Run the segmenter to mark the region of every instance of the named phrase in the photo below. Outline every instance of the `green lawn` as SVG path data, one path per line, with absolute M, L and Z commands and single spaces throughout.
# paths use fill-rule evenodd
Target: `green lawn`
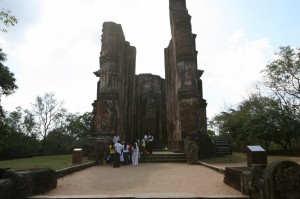
M 202 161 L 209 164 L 217 164 L 236 163 L 247 163 L 247 157 L 245 153 L 243 153 L 233 152 L 232 156 L 227 155 L 223 157 L 212 157 L 208 159 L 200 160 Z M 267 159 L 268 163 L 269 163 L 276 160 L 290 160 L 298 163 L 299 165 L 300 163 L 300 157 L 296 157 L 280 156 L 267 156 Z
M 0 161 L 0 168 L 10 168 L 16 170 L 24 170 L 32 168 L 50 168 L 56 170 L 62 169 L 65 168 L 72 166 L 72 156 L 73 155 L 69 154 L 68 155 L 64 155 L 42 156 L 38 156 L 30 158 L 19 159 Z M 209 164 L 215 164 L 238 163 L 245 163 L 247 162 L 247 158 L 245 153 L 238 153 L 234 152 L 232 156 L 218 157 L 212 157 L 208 159 L 200 160 Z M 296 162 L 300 164 L 300 157 L 273 156 L 268 156 L 268 162 L 270 162 L 276 160 L 291 160 Z M 83 159 L 83 163 L 91 162 L 93 160 L 88 160 L 85 156 Z
M 222 163 L 222 164 L 229 163 L 238 163 L 245 162 L 247 161 L 246 154 L 242 153 L 239 153 L 233 152 L 232 155 L 227 155 L 223 157 L 209 157 L 211 158 L 200 160 L 202 161 L 209 164 L 215 164 Z
M 30 158 L 19 159 L 9 160 L 0 161 L 0 168 L 10 168 L 16 170 L 24 170 L 32 168 L 50 168 L 54 170 L 57 170 L 65 168 L 72 166 L 72 156 L 73 155 L 69 154 L 67 155 L 63 155 L 43 156 L 37 156 Z M 93 160 L 88 160 L 84 156 L 83 160 L 83 164 L 91 161 Z

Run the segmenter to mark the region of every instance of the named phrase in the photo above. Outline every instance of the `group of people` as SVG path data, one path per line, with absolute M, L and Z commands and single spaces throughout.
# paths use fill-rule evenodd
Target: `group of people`
M 140 145 L 142 146 L 141 151 L 141 153 L 146 154 L 152 154 L 153 144 L 154 137 L 149 133 L 147 134 L 145 134 L 143 139 L 141 141 Z
M 107 158 L 107 161 L 114 167 L 120 167 L 121 163 L 123 165 L 127 165 L 131 163 L 132 163 L 133 166 L 135 166 L 139 165 L 139 161 L 138 161 L 140 157 L 140 153 L 138 143 L 129 143 L 125 142 L 121 143 L 120 138 L 117 134 L 113 138 L 112 142 L 109 146 L 109 154 Z
M 128 143 L 125 141 L 121 143 L 120 137 L 118 135 L 114 135 L 112 142 L 109 146 L 109 154 L 107 158 L 107 161 L 114 167 L 120 167 L 121 163 L 123 165 L 127 165 L 132 163 L 133 167 L 139 165 L 139 161 L 141 153 L 144 154 L 148 154 L 146 153 L 152 154 L 152 143 L 154 139 L 154 137 L 150 134 L 145 134 L 144 139 L 138 141 L 134 143 Z

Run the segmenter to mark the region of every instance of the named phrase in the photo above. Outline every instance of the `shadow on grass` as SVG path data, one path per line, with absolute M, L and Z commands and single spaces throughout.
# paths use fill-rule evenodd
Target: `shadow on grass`
M 68 154 L 66 155 L 62 155 L 42 156 L 36 156 L 29 158 L 20 159 L 6 160 L 0 161 L 0 168 L 10 168 L 17 171 L 22 170 L 24 170 L 36 168 L 50 168 L 54 170 L 57 170 L 70 167 L 73 166 L 72 163 L 72 154 Z M 91 161 L 93 160 L 88 160 L 87 158 L 83 157 L 83 163 L 93 162 Z
M 236 163 L 243 163 L 247 161 L 246 154 L 242 153 L 237 153 L 235 152 L 231 154 L 233 155 L 218 156 L 216 157 L 209 157 L 211 158 L 200 160 L 208 164 L 219 164 Z

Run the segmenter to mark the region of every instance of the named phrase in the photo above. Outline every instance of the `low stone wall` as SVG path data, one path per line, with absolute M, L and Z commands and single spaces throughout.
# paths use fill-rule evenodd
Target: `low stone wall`
M 17 172 L 11 169 L 6 169 L 1 171 L 2 175 L 0 177 L 0 199 L 24 199 L 29 196 L 41 194 L 46 192 L 56 187 L 57 183 L 57 179 L 55 171 L 51 169 L 47 168 L 43 168 L 39 169 L 33 169 L 22 171 Z
M 230 186 L 238 191 L 241 191 L 241 185 L 242 173 L 250 169 L 247 168 L 249 167 L 225 167 L 224 178 L 224 183 Z
M 91 167 L 96 165 L 96 162 L 91 162 L 89 163 L 88 163 L 77 165 L 67 168 L 61 169 L 62 170 L 57 170 L 56 173 L 57 178 L 60 178 L 73 173 L 87 168 Z
M 15 171 L 9 168 L 5 169 L 0 169 L 0 199 L 24 199 L 29 197 L 35 195 L 43 194 L 48 191 L 55 188 L 57 185 L 57 179 L 73 173 L 87 168 L 95 165 L 95 162 L 89 162 L 91 163 L 82 164 L 63 169 L 55 171 L 49 168 L 40 168 L 32 169 L 21 171 Z
M 300 165 L 295 162 L 287 160 L 281 160 L 279 161 L 274 161 L 269 164 L 254 164 L 250 167 L 226 167 L 224 175 L 224 183 L 243 193 L 245 195 L 247 195 L 254 199 L 300 199 Z
M 218 172 L 222 174 L 226 173 L 225 172 L 225 169 L 216 167 L 214 166 L 201 161 L 196 162 L 200 165 L 205 166 Z

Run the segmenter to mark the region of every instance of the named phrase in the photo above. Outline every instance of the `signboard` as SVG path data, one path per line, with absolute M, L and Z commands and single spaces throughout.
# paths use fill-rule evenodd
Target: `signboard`
M 222 155 L 232 155 L 232 149 L 230 143 L 231 142 L 227 139 L 217 139 L 219 140 L 215 140 L 215 155 L 219 154 Z
M 255 146 L 247 146 L 247 147 L 250 151 L 255 152 L 253 151 L 265 152 L 265 151 L 262 147 L 258 145 L 253 145 Z
M 250 167 L 254 164 L 267 164 L 267 154 L 265 150 L 260 146 L 258 145 L 253 145 L 251 146 L 247 146 L 246 150 L 247 156 L 247 163 L 248 167 Z

